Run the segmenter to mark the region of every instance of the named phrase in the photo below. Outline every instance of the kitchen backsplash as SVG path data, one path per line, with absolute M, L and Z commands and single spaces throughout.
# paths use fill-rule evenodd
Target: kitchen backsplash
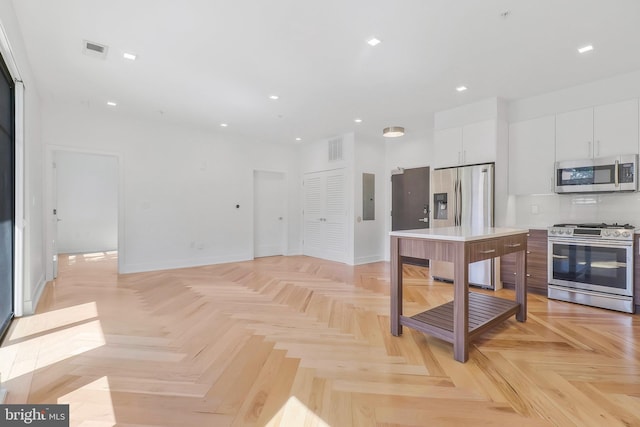
M 530 227 L 536 226 L 545 227 L 559 223 L 569 223 L 573 222 L 582 223 L 590 222 L 627 223 L 640 228 L 640 192 L 633 193 L 608 193 L 566 194 L 560 195 L 556 194 L 509 196 L 508 208 L 505 225 L 509 226 Z

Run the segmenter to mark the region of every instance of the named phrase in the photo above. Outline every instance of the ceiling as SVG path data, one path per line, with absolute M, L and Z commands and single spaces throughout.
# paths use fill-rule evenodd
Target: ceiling
M 496 96 L 513 100 L 640 69 L 640 0 L 321 0 L 13 0 L 40 96 L 48 102 L 79 104 L 110 114 L 124 114 L 136 117 L 156 117 L 190 126 L 208 128 L 261 142 L 294 143 L 296 136 L 307 142 L 355 130 L 381 138 L 384 126 L 405 126 L 407 137 L 425 135 L 433 124 L 433 112 Z M 83 54 L 83 39 L 109 46 L 106 60 Z M 595 47 L 590 53 L 578 54 L 577 48 L 589 43 Z M 123 51 L 138 54 L 135 62 L 123 59 Z M 373 36 L 383 41 L 374 48 L 365 42 Z M 106 101 L 117 101 L 117 107 L 107 107 Z M 461 85 L 469 87 L 462 93 L 454 89 Z

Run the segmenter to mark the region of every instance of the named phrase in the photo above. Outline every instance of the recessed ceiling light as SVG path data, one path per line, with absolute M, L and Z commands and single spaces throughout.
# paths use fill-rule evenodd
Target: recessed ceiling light
M 456 87 L 456 89 L 458 92 L 462 92 L 467 90 L 467 87 L 465 86 L 460 86 Z
M 594 49 L 592 45 L 587 45 L 580 48 L 578 48 L 578 52 L 581 53 L 585 53 L 590 51 Z
M 108 101 L 107 104 L 108 106 L 112 106 L 113 107 L 117 106 L 117 103 L 112 101 Z
M 124 54 L 123 52 L 123 57 L 124 59 L 133 60 L 131 61 L 136 60 L 136 57 L 138 57 L 134 54 L 125 52 Z
M 269 98 L 273 100 L 275 100 L 279 99 L 279 96 L 277 95 L 270 95 Z
M 226 123 L 221 123 L 220 126 L 222 127 L 226 127 L 229 125 Z
M 303 139 L 299 137 L 296 137 L 295 139 L 296 141 L 300 141 Z
M 372 39 L 367 40 L 367 43 L 372 46 L 375 46 L 382 42 L 378 39 L 374 37 L 370 38 Z
M 361 123 L 362 121 L 362 119 L 358 118 L 354 119 L 354 122 L 357 123 Z

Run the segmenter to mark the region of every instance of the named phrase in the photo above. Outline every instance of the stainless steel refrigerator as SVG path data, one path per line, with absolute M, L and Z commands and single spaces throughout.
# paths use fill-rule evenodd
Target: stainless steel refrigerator
M 436 169 L 432 170 L 431 183 L 431 193 L 433 198 L 432 213 L 432 228 L 457 226 L 464 227 L 494 227 L 494 163 L 476 165 Z M 469 284 L 493 289 L 495 282 L 494 259 L 469 264 Z M 453 281 L 453 263 L 439 261 L 430 261 L 430 275 L 435 279 Z

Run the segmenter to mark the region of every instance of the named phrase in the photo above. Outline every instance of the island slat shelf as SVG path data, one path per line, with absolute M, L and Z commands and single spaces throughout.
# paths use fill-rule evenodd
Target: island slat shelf
M 476 336 L 495 325 L 516 314 L 521 307 L 517 302 L 474 292 L 469 292 L 469 312 L 468 335 L 470 341 Z M 409 317 L 401 316 L 400 320 L 401 324 L 431 335 L 435 336 L 452 343 L 454 342 L 454 324 L 453 319 L 454 303 L 452 301 Z
M 391 312 L 390 321 L 392 334 L 398 336 L 402 334 L 402 327 L 407 326 L 454 344 L 454 358 L 462 363 L 468 360 L 468 350 L 469 342 L 490 328 L 514 315 L 518 321 L 524 322 L 526 318 L 526 242 L 528 230 L 497 228 L 479 228 L 445 227 L 447 228 L 412 230 L 391 232 Z M 454 262 L 454 297 L 453 301 L 411 316 L 402 316 L 402 267 L 403 257 L 427 259 Z M 516 256 L 516 297 L 514 301 L 475 292 L 469 292 L 468 275 L 468 263 L 502 256 L 514 252 Z

